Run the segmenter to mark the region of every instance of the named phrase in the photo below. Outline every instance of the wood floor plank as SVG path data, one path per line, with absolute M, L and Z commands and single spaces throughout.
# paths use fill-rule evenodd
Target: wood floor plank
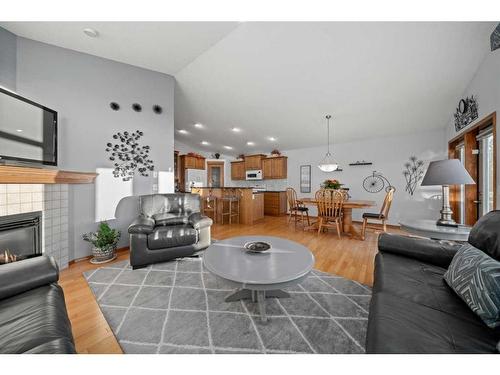
M 294 223 L 287 224 L 287 217 L 274 217 L 266 216 L 264 220 L 251 226 L 238 224 L 226 225 L 213 225 L 212 230 L 212 238 L 220 240 L 235 236 L 250 235 L 262 235 L 282 237 L 302 244 L 307 247 L 313 252 L 316 261 L 315 268 L 325 272 L 336 274 L 362 283 L 371 286 L 373 282 L 373 262 L 377 249 L 376 245 L 379 231 L 369 230 L 364 241 L 344 236 L 339 240 L 333 231 L 319 234 L 314 231 L 303 231 L 299 224 L 295 229 Z M 78 353 L 123 353 L 82 274 L 82 273 L 99 267 L 84 260 L 70 265 L 68 269 L 62 270 L 59 282 L 64 291 L 68 314 L 72 324 L 72 328 Z M 120 251 L 116 262 L 128 259 L 128 251 Z M 401 233 L 399 229 L 390 227 L 389 232 Z

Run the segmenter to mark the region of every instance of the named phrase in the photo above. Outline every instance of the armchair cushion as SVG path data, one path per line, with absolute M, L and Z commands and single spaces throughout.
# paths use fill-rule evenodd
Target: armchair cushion
M 208 227 L 210 227 L 213 223 L 212 219 L 208 217 L 202 215 L 201 213 L 197 212 L 198 213 L 194 213 L 189 216 L 189 220 L 190 226 L 191 224 L 194 229 L 202 229 Z
M 131 234 L 149 234 L 153 232 L 155 226 L 155 222 L 152 218 L 148 218 L 143 216 L 139 216 L 131 223 L 127 231 Z
M 381 219 L 385 219 L 385 215 L 378 213 L 363 213 L 362 217 L 364 218 Z
M 378 247 L 380 251 L 390 253 L 407 257 L 444 268 L 448 267 L 457 251 L 462 246 L 459 244 L 441 241 L 390 234 L 385 234 L 385 233 L 379 236 Z
M 156 227 L 154 231 L 148 235 L 147 241 L 148 243 L 148 248 L 152 250 L 169 248 L 192 245 L 198 242 L 198 231 L 190 225 L 171 225 L 167 226 L 162 226 Z
M 188 217 L 189 216 L 184 213 L 181 212 L 177 213 L 164 213 L 154 214 L 152 218 L 154 219 L 155 223 L 156 226 L 177 225 L 188 224 L 189 222 Z
M 40 256 L 20 261 L 7 264 L 1 266 L 0 275 L 0 300 L 46 285 L 53 283 L 58 281 L 59 270 L 55 261 L 52 257 Z
M 494 210 L 481 217 L 472 228 L 469 235 L 468 242 L 476 248 L 481 250 L 497 261 L 500 261 L 500 210 Z

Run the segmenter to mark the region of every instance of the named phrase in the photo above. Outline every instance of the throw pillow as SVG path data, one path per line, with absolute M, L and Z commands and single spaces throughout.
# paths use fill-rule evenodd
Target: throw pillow
M 470 244 L 486 253 L 493 258 L 500 261 L 500 210 L 494 210 L 481 217 L 473 227 L 470 232 L 468 242 Z
M 469 244 L 465 244 L 459 249 L 452 260 L 448 269 L 444 276 L 447 283 L 462 300 L 468 305 L 470 309 L 480 317 L 488 327 L 493 328 L 500 326 L 500 262 L 496 261 L 480 250 Z

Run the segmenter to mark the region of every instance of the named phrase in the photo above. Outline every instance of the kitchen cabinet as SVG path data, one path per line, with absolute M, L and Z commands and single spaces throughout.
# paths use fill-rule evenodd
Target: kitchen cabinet
M 287 157 L 283 156 L 278 157 L 270 157 L 262 159 L 262 163 L 263 177 L 265 179 L 287 179 Z
M 264 215 L 277 216 L 285 215 L 287 211 L 287 199 L 286 192 L 263 192 L 264 198 Z
M 231 179 L 234 180 L 244 180 L 246 179 L 245 166 L 245 162 L 243 161 L 234 161 L 232 162 L 231 163 Z
M 180 156 L 181 160 L 181 166 L 185 169 L 197 169 L 204 170 L 205 168 L 205 159 L 204 157 L 188 155 L 182 155 Z
M 262 159 L 266 156 L 262 154 L 257 154 L 255 155 L 249 155 L 245 156 L 244 162 L 245 164 L 245 169 L 246 171 L 251 170 L 261 170 L 262 168 Z

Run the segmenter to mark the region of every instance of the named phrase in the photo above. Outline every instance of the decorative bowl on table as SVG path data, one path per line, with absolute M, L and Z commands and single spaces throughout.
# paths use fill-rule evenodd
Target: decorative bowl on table
M 253 242 L 249 242 L 245 243 L 243 247 L 245 248 L 247 252 L 254 253 L 261 253 L 266 251 L 270 249 L 271 245 L 268 243 L 260 241 L 251 241 Z

